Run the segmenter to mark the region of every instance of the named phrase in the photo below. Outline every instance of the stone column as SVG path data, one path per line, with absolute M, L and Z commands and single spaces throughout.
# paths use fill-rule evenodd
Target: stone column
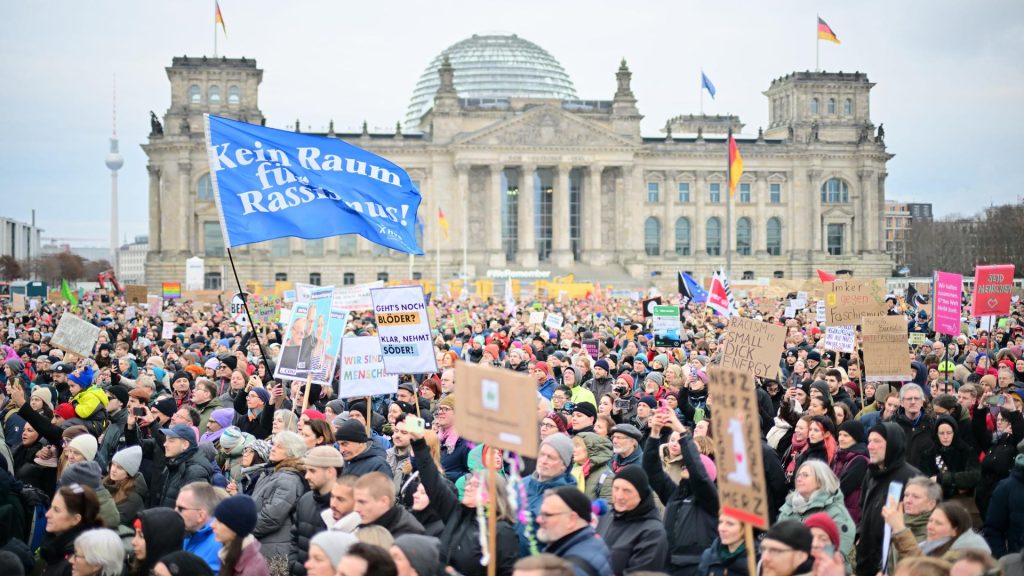
M 678 173 L 673 170 L 665 170 L 664 191 L 664 209 L 662 219 L 661 251 L 663 255 L 675 255 L 675 223 L 677 215 L 675 209 L 678 192 Z
M 464 262 L 468 257 L 468 246 L 470 198 L 469 177 L 470 165 L 463 163 L 457 163 L 455 167 L 457 175 L 456 186 L 456 205 L 458 209 L 453 216 L 456 220 L 451 228 L 459 232 L 451 237 L 453 242 L 451 248 L 457 252 L 456 260 L 459 264 L 458 268 L 461 274 L 466 268 L 469 262 Z
M 162 226 L 163 222 L 162 213 L 163 204 L 161 196 L 161 169 L 151 164 L 146 167 L 149 174 L 149 252 L 160 252 L 162 249 Z
M 759 171 L 751 174 L 756 178 L 753 189 L 756 205 L 756 216 L 752 219 L 753 231 L 753 237 L 752 254 L 760 256 L 767 255 L 767 229 L 768 215 L 766 205 L 769 193 L 767 178 L 769 173 L 764 171 Z
M 179 194 L 180 202 L 178 208 L 179 212 L 178 241 L 176 247 L 179 253 L 195 254 L 195 239 L 196 235 L 194 227 L 194 201 L 190 191 L 191 171 L 192 167 L 190 162 L 178 162 Z
M 807 184 L 810 197 L 811 229 L 812 229 L 811 244 L 811 250 L 815 252 L 820 252 L 826 249 L 823 242 L 823 234 L 821 217 L 822 213 L 822 209 L 820 187 L 817 185 L 822 173 L 820 170 L 807 170 Z
M 573 255 L 571 251 L 570 228 L 570 172 L 573 166 L 566 164 L 558 164 L 557 169 L 557 182 L 553 192 L 552 219 L 552 237 L 553 242 L 551 259 L 558 268 L 566 268 L 570 266 L 573 260 Z
M 644 218 L 642 210 L 633 208 L 641 205 L 644 201 L 645 188 L 643 180 L 643 170 L 641 166 L 633 165 L 627 167 L 626 190 L 625 198 L 627 198 L 629 203 L 625 211 L 627 216 L 626 224 L 627 229 L 623 231 L 629 239 L 628 250 L 632 252 L 633 257 L 638 259 L 644 257 Z
M 584 260 L 590 265 L 603 264 L 603 256 L 599 254 L 604 242 L 602 235 L 602 221 L 601 198 L 603 165 L 589 165 L 587 176 L 587 187 L 584 195 L 583 208 L 586 215 L 581 231 L 585 252 Z
M 536 267 L 538 262 L 536 242 L 534 213 L 535 215 L 534 196 L 536 192 L 534 174 L 537 167 L 533 164 L 526 164 L 521 167 L 520 187 L 518 201 L 518 247 L 517 260 L 520 266 L 529 267 Z
M 876 223 L 871 229 L 873 233 L 869 241 L 868 249 L 874 252 L 884 251 L 885 225 L 884 211 L 885 201 L 885 183 L 888 173 L 883 171 L 878 174 L 877 179 L 877 189 L 875 193 L 873 205 L 871 208 L 871 220 Z
M 502 188 L 502 173 L 505 167 L 500 164 L 492 164 L 490 168 L 490 184 L 487 203 L 489 216 L 485 218 L 487 234 L 486 244 L 488 266 L 499 267 L 505 265 L 505 255 L 502 242 L 503 221 L 501 214 L 502 200 L 507 191 Z
M 691 200 L 695 202 L 696 208 L 694 219 L 691 229 L 693 252 L 694 256 L 701 257 L 706 256 L 706 227 L 707 215 L 705 211 L 705 206 L 707 198 L 708 188 L 706 171 L 698 170 L 695 175 L 695 189 L 691 191 Z

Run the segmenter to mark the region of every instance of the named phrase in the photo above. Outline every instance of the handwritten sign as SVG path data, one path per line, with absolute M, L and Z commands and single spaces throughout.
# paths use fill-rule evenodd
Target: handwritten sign
M 25 295 L 19 294 L 13 294 L 12 297 L 12 301 L 13 311 L 18 312 L 22 312 L 26 310 L 26 299 Z
M 129 304 L 141 304 L 147 302 L 148 288 L 143 285 L 126 285 L 125 290 L 126 302 Z
M 903 381 L 910 380 L 912 375 L 908 355 L 908 329 L 906 321 L 903 316 L 883 316 L 879 317 L 864 317 L 862 325 L 862 347 L 864 354 L 864 367 L 867 382 Z
M 531 311 L 529 317 L 528 324 L 535 325 L 539 326 L 543 324 L 545 316 L 542 311 Z
M 852 325 L 847 326 L 827 326 L 825 330 L 824 345 L 825 349 L 845 353 L 853 353 L 856 339 L 856 327 Z
M 171 340 L 174 336 L 174 332 L 175 324 L 170 321 L 164 321 L 162 325 L 161 338 L 164 340 Z
M 459 400 L 458 422 L 460 435 L 479 444 L 483 443 L 516 452 L 521 456 L 536 458 L 539 444 L 539 428 L 536 423 L 536 384 L 529 376 L 509 370 L 465 362 L 458 362 L 455 367 L 456 395 Z
M 1013 286 L 1014 265 L 994 265 L 992 266 L 976 266 L 975 283 L 972 301 L 972 317 L 1009 315 Z
M 786 329 L 782 326 L 740 317 L 735 317 L 730 319 L 721 348 L 722 356 L 722 366 L 733 369 L 749 372 L 760 378 L 774 379 L 778 378 L 779 366 L 782 352 L 785 346 Z
M 815 323 L 821 323 L 826 322 L 826 305 L 824 300 L 818 300 L 816 304 L 816 314 Z
M 370 290 L 384 287 L 384 281 L 376 281 L 374 282 L 350 286 L 346 286 L 336 287 L 332 304 L 332 308 L 354 311 L 369 310 L 373 308 L 373 305 Z
M 64 313 L 59 320 L 57 327 L 51 339 L 51 344 L 65 351 L 84 357 L 91 356 L 100 331 L 99 327 L 95 326 L 79 317 L 70 313 Z
M 711 366 L 708 371 L 708 388 L 715 391 L 715 416 L 711 421 L 719 465 L 717 480 L 722 513 L 765 530 L 768 525 L 768 504 L 766 496 L 760 424 L 753 375 L 748 371 L 716 366 Z
M 826 321 L 828 325 L 860 325 L 862 317 L 887 316 L 887 309 L 885 299 L 885 279 L 876 279 L 840 279 L 826 284 Z
M 961 315 L 962 278 L 960 274 L 936 271 L 934 276 L 935 292 L 933 303 L 933 316 L 935 329 L 937 333 L 955 336 L 960 335 Z

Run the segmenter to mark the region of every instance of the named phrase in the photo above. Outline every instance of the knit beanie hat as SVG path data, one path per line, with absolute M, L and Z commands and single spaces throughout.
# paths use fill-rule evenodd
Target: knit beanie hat
M 591 519 L 592 511 L 590 498 L 575 486 L 571 485 L 569 486 L 564 486 L 554 489 L 553 493 L 565 503 L 567 507 L 584 521 L 589 523 Z
M 38 398 L 48 407 L 53 411 L 52 395 L 50 390 L 44 386 L 36 386 L 31 393 L 31 398 Z
M 813 537 L 809 528 L 798 520 L 786 520 L 777 523 L 771 526 L 763 539 L 771 539 L 786 545 L 795 550 L 804 552 L 809 554 L 811 552 Z
M 369 439 L 366 433 L 364 424 L 355 420 L 348 420 L 339 427 L 336 436 L 338 442 L 344 441 L 362 443 L 367 443 Z
M 154 408 L 161 413 L 168 417 L 172 417 L 177 409 L 177 405 L 175 401 L 172 397 L 166 397 L 154 403 Z
M 545 439 L 541 444 L 542 447 L 546 445 L 551 447 L 558 453 L 559 457 L 565 466 L 568 467 L 572 465 L 572 459 L 573 447 L 572 440 L 566 435 L 562 433 L 555 433 Z
M 168 554 L 160 558 L 159 562 L 164 564 L 171 576 L 213 576 L 213 572 L 205 560 L 190 552 L 180 550 Z
M 809 528 L 818 528 L 826 532 L 834 548 L 838 549 L 840 545 L 840 539 L 838 527 L 829 515 L 824 512 L 819 512 L 809 516 L 804 520 L 804 524 Z
M 246 448 L 251 448 L 256 456 L 263 462 L 269 462 L 269 456 L 272 446 L 271 442 L 267 440 L 257 440 L 249 434 L 246 434 L 247 438 L 243 442 L 243 446 Z M 251 442 L 248 438 L 252 438 Z
M 664 377 L 662 373 L 658 372 L 652 372 L 645 375 L 645 381 L 654 381 L 658 387 L 662 386 L 664 382 Z
M 716 481 L 717 475 L 717 467 L 715 462 L 711 458 L 704 454 L 700 454 L 701 461 L 705 468 L 705 470 L 709 477 L 712 482 Z
M 856 443 L 863 443 L 865 432 L 863 424 L 859 420 L 855 420 L 844 421 L 839 427 L 839 432 L 845 432 L 853 438 Z
M 651 490 L 648 477 L 642 468 L 638 465 L 632 464 L 623 468 L 616 474 L 615 479 L 622 479 L 630 483 L 638 491 L 641 501 L 645 499 L 651 494 Z
M 635 383 L 633 378 L 631 374 L 625 373 L 621 373 L 617 378 L 625 381 L 632 390 Z
M 455 410 L 455 394 L 450 394 L 442 399 L 439 404 L 441 406 L 445 406 Z
M 211 419 L 221 426 L 222 429 L 226 429 L 230 426 L 235 413 L 234 409 L 229 407 L 230 408 L 223 408 L 212 411 Z
M 75 410 L 72 404 L 68 403 L 63 403 L 54 408 L 54 414 L 60 417 L 65 420 L 69 420 L 75 418 L 76 416 Z
M 111 386 L 107 389 L 107 393 L 117 399 L 122 405 L 126 405 L 128 401 L 129 396 L 129 392 L 128 388 L 122 385 L 118 384 L 118 385 Z
M 325 530 L 315 534 L 309 542 L 310 547 L 315 546 L 319 547 L 328 558 L 331 563 L 332 567 L 336 568 L 350 547 L 358 541 L 357 537 L 351 533 L 334 530 Z
M 652 362 L 658 362 L 663 369 L 669 365 L 669 357 L 665 354 L 658 354 L 653 358 Z
M 326 406 L 330 408 L 335 415 L 342 413 L 345 409 L 343 400 L 337 399 L 327 402 Z
M 500 359 L 500 352 L 498 346 L 494 344 L 489 344 L 484 347 L 484 351 L 492 356 L 496 360 Z
M 192 375 L 188 372 L 183 370 L 175 371 L 172 376 L 170 381 L 172 385 L 180 379 L 184 379 L 188 381 L 190 388 L 193 384 Z
M 129 477 L 133 477 L 138 473 L 142 459 L 142 447 L 137 445 L 129 447 L 123 449 L 114 454 L 112 458 L 112 462 L 117 464 L 126 472 Z
M 223 430 L 220 439 L 220 445 L 223 450 L 227 451 L 231 451 L 241 444 L 243 439 L 243 433 L 237 426 L 231 426 Z
M 257 395 L 261 401 L 265 404 L 269 403 L 270 399 L 270 395 L 269 391 L 265 388 L 259 387 L 254 387 L 251 391 Z
M 86 462 L 80 462 L 73 464 L 65 469 L 58 482 L 59 487 L 69 486 L 73 484 L 78 484 L 82 486 L 87 486 L 95 490 L 99 490 L 101 486 L 102 476 L 102 471 L 98 463 L 91 460 Z
M 304 457 L 304 465 L 308 467 L 327 468 L 340 468 L 344 465 L 344 461 L 339 451 L 332 446 L 322 445 L 324 446 L 317 446 L 309 450 Z
M 592 403 L 588 402 L 581 402 L 573 405 L 573 412 L 578 412 L 590 418 L 597 418 L 597 409 Z
M 96 437 L 88 433 L 77 436 L 69 442 L 68 447 L 76 450 L 87 460 L 92 460 L 95 458 L 98 448 L 98 443 Z
M 594 365 L 595 368 L 601 368 L 607 372 L 610 372 L 610 367 L 608 361 L 602 358 L 596 361 Z
M 655 398 L 650 395 L 644 395 L 639 398 L 639 403 L 645 404 L 652 410 L 657 409 L 657 402 Z M 647 379 L 650 380 L 650 378 Z
M 242 538 L 252 533 L 257 523 L 257 508 L 254 500 L 249 495 L 236 495 L 220 502 L 215 509 L 213 517 L 236 533 L 237 537 Z
M 394 539 L 394 545 L 400 549 L 417 574 L 426 576 L 437 574 L 440 566 L 439 557 L 439 542 L 437 538 L 431 536 L 410 534 L 404 534 Z

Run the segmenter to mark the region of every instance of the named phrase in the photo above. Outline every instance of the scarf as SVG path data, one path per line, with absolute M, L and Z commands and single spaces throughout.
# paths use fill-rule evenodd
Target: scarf
M 452 426 L 445 429 L 441 429 L 438 433 L 439 440 L 446 450 L 448 454 L 451 454 L 454 450 L 458 441 L 460 439 L 457 431 L 454 426 Z
M 806 437 L 803 439 L 798 441 L 794 435 L 791 444 L 791 448 L 790 457 L 786 467 L 786 476 L 791 479 L 795 471 L 796 462 L 799 456 L 808 449 L 809 443 Z

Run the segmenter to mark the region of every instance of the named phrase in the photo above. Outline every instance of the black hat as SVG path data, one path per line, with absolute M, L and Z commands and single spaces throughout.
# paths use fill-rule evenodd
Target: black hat
M 763 539 L 771 539 L 789 546 L 795 550 L 804 552 L 810 554 L 812 546 L 813 538 L 810 528 L 798 520 L 786 520 L 777 523 L 771 526 Z
M 808 352 L 806 359 L 809 360 L 820 361 L 821 359 L 821 355 L 818 351 L 818 350 L 815 349 Z
M 590 418 L 597 418 L 597 410 L 593 404 L 589 402 L 581 402 L 573 405 L 573 412 L 578 412 Z
M 416 391 L 415 385 L 411 382 L 403 382 L 398 385 L 398 389 L 405 390 L 415 395 Z
M 854 419 L 842 423 L 839 427 L 839 432 L 845 432 L 853 438 L 856 443 L 863 443 L 865 432 L 863 424 L 859 421 Z
M 71 363 L 59 362 L 53 366 L 52 369 L 53 372 L 67 375 L 72 373 L 74 371 L 74 367 Z
M 585 522 L 590 523 L 592 511 L 590 499 L 580 490 L 574 486 L 563 486 L 553 490 L 553 493 L 563 501 L 571 511 L 581 518 Z
M 109 387 L 107 391 L 108 394 L 114 397 L 124 405 L 126 405 L 128 401 L 129 395 L 129 390 L 124 386 L 119 384 Z
M 173 383 L 180 379 L 184 379 L 188 381 L 191 387 L 193 381 L 192 376 L 188 371 L 181 370 L 174 372 L 174 373 L 170 380 L 170 381 L 173 386 Z
M 826 416 L 814 416 L 811 420 L 818 423 L 822 426 L 823 430 L 828 432 L 834 437 L 838 434 L 834 423 L 831 419 Z
M 235 532 L 240 539 L 252 533 L 257 523 L 257 508 L 254 500 L 249 495 L 236 495 L 220 502 L 215 508 L 214 517 L 220 522 Z
M 615 479 L 622 479 L 634 486 L 642 500 L 647 498 L 651 492 L 648 476 L 639 465 L 632 464 L 623 468 L 616 474 Z
M 343 441 L 365 443 L 370 441 L 366 434 L 365 427 L 361 422 L 354 420 L 347 420 L 341 424 L 336 435 L 337 442 Z
M 172 397 L 166 397 L 159 400 L 152 406 L 167 417 L 172 417 L 177 409 L 177 405 L 175 401 Z
M 190 552 L 181 550 L 165 555 L 158 560 L 165 565 L 169 573 L 173 576 L 213 576 L 213 572 L 205 560 Z
M 235 356 L 227 355 L 219 359 L 222 365 L 227 367 L 233 371 L 237 368 L 237 359 Z

